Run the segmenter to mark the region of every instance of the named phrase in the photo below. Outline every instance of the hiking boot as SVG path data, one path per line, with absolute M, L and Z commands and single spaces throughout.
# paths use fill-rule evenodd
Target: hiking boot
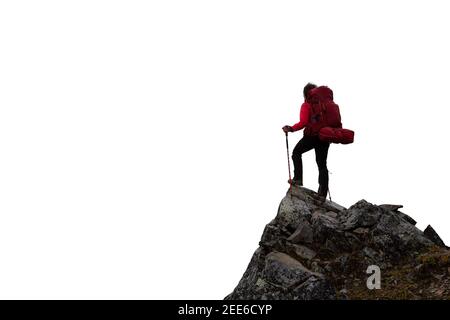
M 318 191 L 319 198 L 320 197 L 326 199 L 327 194 L 328 192 L 328 188 L 324 186 L 320 185 Z
M 288 183 L 292 185 L 299 186 L 303 186 L 302 181 L 300 180 L 292 179 L 288 179 Z

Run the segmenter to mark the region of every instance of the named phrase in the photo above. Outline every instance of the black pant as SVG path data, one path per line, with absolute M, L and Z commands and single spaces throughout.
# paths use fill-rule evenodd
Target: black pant
M 319 190 L 320 190 L 326 194 L 328 190 L 328 178 L 327 159 L 328 151 L 330 143 L 319 140 L 318 136 L 312 136 L 306 135 L 298 142 L 293 151 L 292 157 L 294 166 L 294 180 L 298 181 L 303 182 L 302 159 L 302 154 L 314 148 L 316 156 L 316 162 L 318 166 L 319 172 L 319 177 L 318 181 L 320 186 Z

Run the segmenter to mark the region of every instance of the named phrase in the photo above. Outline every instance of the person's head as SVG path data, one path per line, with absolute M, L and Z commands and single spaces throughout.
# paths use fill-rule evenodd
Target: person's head
M 307 83 L 309 84 L 306 84 L 303 90 L 303 95 L 306 100 L 308 97 L 308 95 L 310 91 L 311 90 L 317 87 L 318 86 L 312 83 Z

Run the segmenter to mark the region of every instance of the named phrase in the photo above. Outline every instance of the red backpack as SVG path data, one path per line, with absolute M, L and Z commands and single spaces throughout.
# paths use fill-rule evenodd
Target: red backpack
M 310 119 L 309 123 L 305 129 L 305 134 L 310 135 L 318 135 L 320 140 L 328 142 L 348 144 L 353 142 L 354 136 L 354 132 L 350 130 L 342 128 L 339 106 L 333 101 L 333 93 L 331 89 L 325 86 L 321 86 L 311 90 L 308 97 L 307 101 L 310 105 Z

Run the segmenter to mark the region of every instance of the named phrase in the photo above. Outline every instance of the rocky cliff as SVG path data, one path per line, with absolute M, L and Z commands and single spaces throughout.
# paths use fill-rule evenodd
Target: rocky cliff
M 375 205 L 363 200 L 358 202 L 347 209 L 331 201 L 322 201 L 314 191 L 301 187 L 292 187 L 280 203 L 277 215 L 265 228 L 259 245 L 237 287 L 224 299 L 421 299 L 450 299 L 450 251 L 430 225 L 424 232 L 415 227 L 416 221 L 399 210 L 402 206 L 396 205 Z M 380 288 L 367 287 L 378 276 Z M 379 268 L 378 275 L 369 268 Z

